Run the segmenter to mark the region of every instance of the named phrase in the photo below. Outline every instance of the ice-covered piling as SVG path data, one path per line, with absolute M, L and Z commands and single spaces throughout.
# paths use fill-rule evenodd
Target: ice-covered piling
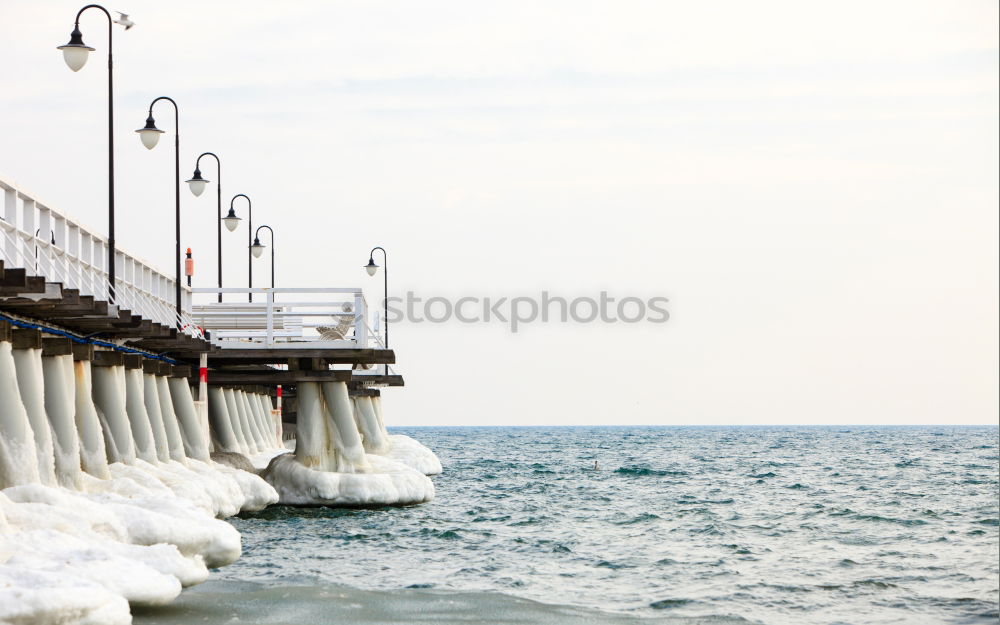
M 379 420 L 374 408 L 372 397 L 366 396 L 354 397 L 355 411 L 355 418 L 358 428 L 363 436 L 363 442 L 365 451 L 370 454 L 383 455 L 389 452 L 392 446 L 387 432 L 384 426 Z
M 81 485 L 81 452 L 75 418 L 76 403 L 75 398 L 76 387 L 73 378 L 73 363 L 71 354 L 65 354 L 42 357 L 44 405 L 53 435 L 55 473 L 59 485 L 72 489 L 79 489 Z
M 156 456 L 160 462 L 166 462 L 171 460 L 170 448 L 165 427 L 159 394 L 157 386 L 156 376 L 151 373 L 142 372 L 143 388 L 143 400 L 151 428 Z
M 239 444 L 235 434 L 224 391 L 221 387 L 208 387 L 208 402 L 210 425 L 212 435 L 216 450 L 227 453 L 241 453 Z
M 154 377 L 156 395 L 159 401 L 160 415 L 164 428 L 169 458 L 179 462 L 185 462 L 187 458 L 183 439 L 178 418 L 173 405 L 168 380 L 165 376 L 159 375 Z M 150 397 L 148 391 L 146 397 Z
M 357 396 L 356 401 L 360 411 L 356 417 L 359 423 L 359 427 L 365 434 L 367 451 L 370 443 L 372 450 L 368 453 L 375 453 L 402 463 L 426 475 L 436 475 L 442 472 L 440 461 L 434 452 L 419 442 L 408 436 L 402 435 L 390 435 L 386 429 L 380 394 Z M 368 442 L 368 432 L 371 432 L 372 442 Z
M 56 484 L 54 453 L 54 446 L 45 408 L 41 346 L 37 348 L 13 349 L 13 356 L 16 369 L 16 378 L 22 403 L 27 414 L 33 436 L 39 479 L 41 483 L 52 486 Z
M 204 429 L 196 411 L 190 386 L 184 378 L 170 377 L 168 381 L 169 391 L 174 411 L 179 425 L 180 433 L 183 439 L 183 444 L 187 457 L 206 462 L 210 460 L 208 438 L 208 432 Z
M 94 367 L 87 356 L 74 361 L 70 343 L 44 353 L 36 347 L 13 349 L 9 328 L 0 321 L 0 561 L 0 622 L 129 623 L 128 604 L 149 605 L 169 602 L 186 586 L 204 581 L 208 574 L 206 566 L 221 566 L 233 561 L 240 553 L 240 537 L 232 526 L 212 517 L 232 515 L 242 509 L 258 509 L 277 500 L 276 492 L 256 475 L 208 462 L 205 429 L 200 426 L 186 378 L 166 378 L 134 368 L 125 371 L 120 354 L 101 352 L 101 366 Z M 49 467 L 50 477 L 41 477 L 39 464 Z M 187 457 L 187 446 L 203 459 Z
M 11 343 L 7 341 L 0 341 L 0 489 L 21 484 L 40 482 L 35 442 L 31 425 L 20 396 L 15 362 Z
M 109 366 L 94 366 L 92 370 L 93 398 L 102 426 L 108 460 L 112 463 L 116 462 L 134 464 L 136 457 L 135 447 L 126 409 L 125 369 L 123 365 L 113 365 Z
M 94 403 L 91 364 L 89 360 L 83 359 L 74 362 L 74 385 L 75 419 L 79 440 L 81 468 L 87 473 L 101 479 L 107 479 L 111 476 L 108 467 L 108 460 L 102 428 Z
M 263 468 L 276 453 L 283 453 L 287 451 L 275 434 L 276 430 L 271 414 L 270 400 L 262 394 L 236 389 L 209 386 L 207 390 L 208 405 L 211 434 L 215 447 L 214 458 L 237 466 L 257 466 Z M 244 465 L 236 456 L 244 457 L 248 462 Z
M 140 368 L 127 368 L 125 372 L 126 404 L 127 417 L 131 428 L 137 458 L 150 463 L 156 463 L 158 460 L 153 431 L 146 408 L 143 374 Z
M 366 454 L 362 436 L 358 429 L 346 384 L 342 382 L 321 382 L 303 381 L 298 384 L 298 417 L 295 453 L 279 455 L 271 461 L 263 475 L 277 490 L 282 503 L 294 505 L 409 505 L 428 501 L 434 497 L 434 486 L 427 477 L 401 463 L 379 456 Z

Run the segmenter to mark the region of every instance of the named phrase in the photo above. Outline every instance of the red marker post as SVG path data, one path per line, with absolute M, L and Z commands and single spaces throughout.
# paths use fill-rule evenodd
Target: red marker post
M 187 248 L 186 252 L 185 265 L 184 263 L 185 274 L 187 277 L 187 286 L 191 288 L 192 282 L 192 277 L 194 273 L 194 263 L 191 248 Z

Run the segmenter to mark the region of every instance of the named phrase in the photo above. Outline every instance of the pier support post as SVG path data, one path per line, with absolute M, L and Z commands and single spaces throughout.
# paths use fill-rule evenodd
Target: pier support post
M 168 378 L 164 375 L 155 375 L 156 393 L 159 403 L 162 420 L 166 436 L 170 459 L 184 463 L 187 457 L 179 422 L 178 418 L 174 409 L 168 384 Z M 166 363 L 160 366 L 160 372 L 169 371 L 172 367 Z
M 154 464 L 158 461 L 152 426 L 146 408 L 144 396 L 144 386 L 141 356 L 126 355 L 125 372 L 126 410 L 137 457 L 147 462 Z
M 196 411 L 191 389 L 186 376 L 177 377 L 178 373 L 175 368 L 174 377 L 169 378 L 168 385 L 174 410 L 179 422 L 182 435 L 184 439 L 184 448 L 188 457 L 205 462 L 210 462 L 208 434 L 207 427 L 203 426 L 200 418 Z
M 228 410 L 226 399 L 222 387 L 208 387 L 207 394 L 211 429 L 218 451 L 233 453 L 240 453 L 239 446 L 233 428 L 232 420 Z
M 161 409 L 155 374 L 159 371 L 159 362 L 154 360 L 147 360 L 143 362 L 142 375 L 144 404 L 152 433 L 154 448 L 157 459 L 162 463 L 171 460 L 163 414 Z
M 94 354 L 92 373 L 93 398 L 103 429 L 108 462 L 122 462 L 126 464 L 134 464 L 136 457 L 135 447 L 126 410 L 125 372 L 123 353 L 109 351 L 99 351 Z
M 80 439 L 80 460 L 82 469 L 87 473 L 101 479 L 107 479 L 111 477 L 108 467 L 108 460 L 102 428 L 94 403 L 91 361 L 93 357 L 93 346 L 74 345 L 75 419 Z
M 336 470 L 336 461 L 328 457 L 335 453 L 328 435 L 325 412 L 318 382 L 300 382 L 297 386 L 297 397 L 298 411 L 297 415 L 295 456 L 299 463 L 308 468 L 330 471 Z
M 243 454 L 249 454 L 249 446 L 242 426 L 239 407 L 237 403 L 234 389 L 230 388 L 224 388 L 223 392 L 231 425 L 234 433 L 237 445 L 235 452 Z
M 71 347 L 67 338 L 64 353 L 42 357 L 45 409 L 53 435 L 55 469 L 58 482 L 61 486 L 72 489 L 79 489 L 81 485 L 81 462 L 79 438 L 75 420 L 75 397 L 76 387 L 72 380 L 74 370 Z
M 364 448 L 366 452 L 379 455 L 387 453 L 391 447 L 391 443 L 378 418 L 373 403 L 373 398 L 368 396 L 358 396 L 354 398 L 357 411 L 355 417 L 358 427 L 364 438 Z
M 44 388 L 40 333 L 36 330 L 14 330 L 13 356 L 16 372 L 16 377 L 21 402 L 27 414 L 33 436 L 39 479 L 45 485 L 53 486 L 57 484 L 55 471 L 54 448 L 51 431 L 45 409 Z
M 23 484 L 38 483 L 39 475 L 32 429 L 27 414 L 20 397 L 12 346 L 10 339 L 10 326 L 0 321 L 0 435 L 0 489 Z
M 355 423 L 347 386 L 346 382 L 323 382 L 321 385 L 329 419 L 339 439 L 340 452 L 353 467 L 368 467 L 360 434 Z

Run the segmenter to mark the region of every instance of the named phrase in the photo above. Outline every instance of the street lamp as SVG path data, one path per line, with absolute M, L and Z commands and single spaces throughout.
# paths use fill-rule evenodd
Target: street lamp
M 221 164 L 217 155 L 210 152 L 205 152 L 198 156 L 195 169 L 192 178 L 186 181 L 191 191 L 196 197 L 202 194 L 209 180 L 202 178 L 199 166 L 201 157 L 210 156 L 215 159 L 217 166 L 217 277 L 219 291 L 218 296 L 218 302 L 222 303 L 222 294 L 221 290 L 223 285 L 222 256 L 222 228 L 223 220 L 221 214 Z
M 228 213 L 226 217 L 222 219 L 228 231 L 233 232 L 238 226 L 239 222 L 241 219 L 236 215 L 232 206 L 231 206 Z
M 181 285 L 181 256 L 180 235 L 181 231 L 180 208 L 179 142 L 179 116 L 177 104 L 171 97 L 161 96 L 156 98 L 151 102 L 147 119 L 144 127 L 135 131 L 139 134 L 143 144 L 146 148 L 151 150 L 156 146 L 163 131 L 157 128 L 152 114 L 154 105 L 161 100 L 169 101 L 173 105 L 175 116 L 175 269 L 176 273 L 175 284 L 175 303 L 178 329 L 181 327 L 182 312 Z
M 387 275 L 387 255 L 385 249 L 377 245 L 371 250 L 368 264 L 364 267 L 369 276 L 374 276 L 377 272 L 379 265 L 375 264 L 373 256 L 376 250 L 381 250 L 383 257 L 383 262 L 386 266 L 383 272 L 384 282 L 384 325 L 385 347 L 387 350 L 389 346 L 388 335 L 388 298 Z
M 87 9 L 96 8 L 103 12 L 108 20 L 108 216 L 109 220 L 108 235 L 108 293 L 109 303 L 115 303 L 116 278 L 115 213 L 113 128 L 113 98 L 112 23 L 119 23 L 128 29 L 133 24 L 126 18 L 114 21 L 105 8 L 95 4 L 88 4 L 79 10 L 76 16 L 69 43 L 56 48 L 63 51 L 63 58 L 69 68 L 75 72 L 80 70 L 85 64 L 93 48 L 84 44 L 79 26 L 80 17 Z
M 209 180 L 202 178 L 200 170 L 196 162 L 196 168 L 194 171 L 192 178 L 185 181 L 189 186 L 192 193 L 195 197 L 201 196 Z M 205 153 L 200 155 L 198 160 L 200 160 L 200 156 L 212 153 Z
M 270 232 L 271 240 L 271 288 L 275 288 L 274 241 L 274 235 L 273 230 L 270 226 L 262 225 L 256 229 L 253 243 L 250 247 L 252 254 L 255 258 L 259 258 L 262 256 L 265 246 L 259 242 L 259 233 L 262 228 L 266 228 Z
M 231 199 L 231 204 L 229 212 L 223 221 L 230 232 L 235 231 L 241 219 L 235 213 L 233 204 L 236 198 L 242 197 L 246 199 L 248 204 L 248 286 L 252 289 L 252 257 L 253 255 L 252 244 L 250 240 L 252 228 L 252 203 L 249 197 L 244 194 L 238 194 Z M 248 295 L 250 303 L 254 300 L 252 291 Z

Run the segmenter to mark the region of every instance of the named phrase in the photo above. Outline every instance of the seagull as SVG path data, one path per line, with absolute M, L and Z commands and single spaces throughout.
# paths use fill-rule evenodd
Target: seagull
M 125 27 L 125 31 L 129 29 L 136 24 L 130 20 L 128 14 L 123 13 L 119 11 L 116 11 L 120 17 L 118 19 L 112 20 L 116 23 L 121 25 Z

